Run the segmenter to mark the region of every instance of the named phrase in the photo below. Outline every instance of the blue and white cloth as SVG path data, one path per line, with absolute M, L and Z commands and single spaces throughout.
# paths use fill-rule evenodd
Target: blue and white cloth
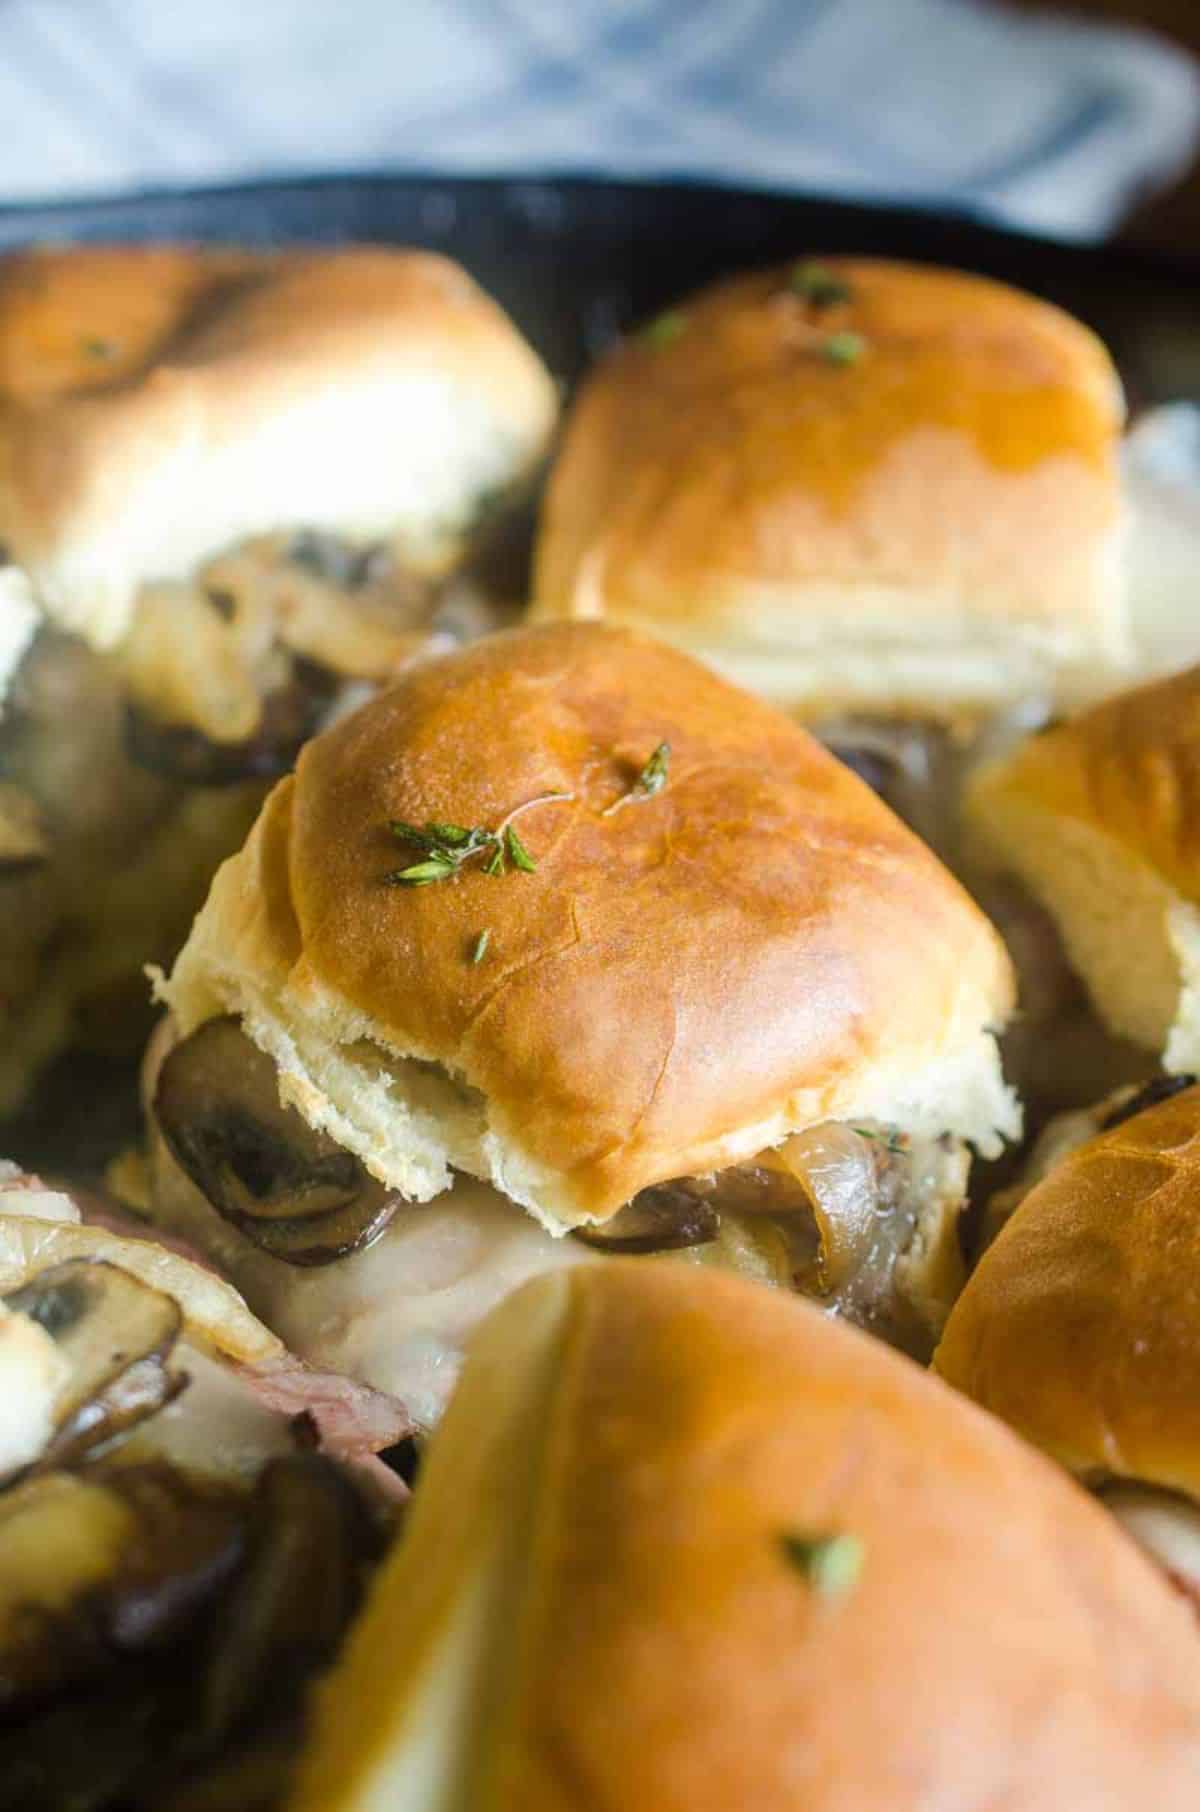
M 1136 194 L 1166 180 L 1188 160 L 1200 132 L 1200 79 L 1192 59 L 1146 33 L 1006 10 L 979 0 L 199 0 L 0 0 L 0 201 L 359 169 L 685 176 L 962 208 L 1061 237 L 1092 238 L 1107 231 Z

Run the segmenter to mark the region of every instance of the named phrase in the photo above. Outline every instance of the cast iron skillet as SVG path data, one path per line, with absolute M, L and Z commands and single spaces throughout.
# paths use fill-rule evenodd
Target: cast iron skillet
M 504 304 L 560 377 L 570 383 L 624 328 L 651 315 L 702 282 L 737 269 L 813 253 L 849 251 L 948 264 L 1004 278 L 1065 306 L 1095 327 L 1114 350 L 1134 406 L 1180 396 L 1200 399 L 1199 267 L 1103 249 L 1061 246 L 950 216 L 699 184 L 360 175 L 0 210 L 0 250 L 43 240 L 105 242 L 175 240 L 269 244 L 365 240 L 426 246 L 452 255 Z M 94 1059 L 73 1058 L 57 1066 L 27 1113 L 0 1129 L 0 1153 L 48 1173 L 66 1167 L 77 1177 L 98 1171 L 111 1153 L 137 1134 L 135 1081 L 127 1069 Z
M 1195 331 L 1198 267 L 1095 248 L 1063 246 L 981 225 L 967 218 L 690 183 L 632 184 L 581 179 L 517 181 L 477 178 L 359 176 L 296 181 L 0 211 L 0 249 L 39 239 L 109 241 L 180 239 L 268 244 L 362 240 L 423 245 L 452 254 L 507 307 L 559 375 L 571 379 L 621 330 L 698 284 L 734 269 L 805 253 L 855 251 L 961 266 L 1013 281 L 1064 305 L 1092 324 L 1112 346 L 1136 401 L 1200 392 L 1200 335 Z

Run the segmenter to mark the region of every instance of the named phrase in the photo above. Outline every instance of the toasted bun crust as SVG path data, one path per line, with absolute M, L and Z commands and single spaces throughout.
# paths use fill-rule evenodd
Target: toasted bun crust
M 1006 286 L 956 272 L 872 260 L 830 258 L 820 267 L 851 289 L 850 300 L 817 309 L 791 286 L 786 268 L 740 277 L 700 293 L 657 328 L 624 341 L 582 388 L 549 486 L 537 562 L 535 611 L 542 616 L 609 617 L 667 636 L 777 702 L 811 717 L 848 707 L 943 718 L 1001 706 L 1035 692 L 1072 693 L 1131 665 L 1119 587 L 1117 438 L 1124 414 L 1118 379 L 1101 342 L 1069 315 Z M 822 352 L 835 334 L 860 335 L 861 356 L 838 364 Z
M 262 253 L 176 247 L 40 250 L 0 262 L 0 540 L 29 574 L 46 608 L 59 621 L 105 647 L 120 639 L 141 583 L 186 577 L 197 563 L 252 535 L 312 526 L 353 538 L 398 540 L 413 565 L 435 569 L 451 560 L 483 496 L 518 480 L 543 452 L 556 412 L 554 382 L 502 312 L 451 262 L 433 254 L 372 248 Z
M 941 1374 L 1082 1476 L 1128 1478 L 1178 1490 L 1200 1500 L 1200 1221 L 1196 1213 L 1200 1176 L 1200 1089 L 1192 1087 L 1073 1150 L 1027 1195 L 977 1268 L 953 1311 L 934 1362 Z
M 1118 695 L 1074 719 L 1028 740 L 1011 757 L 980 770 L 967 792 L 964 811 L 984 847 L 1020 876 L 1057 919 L 1068 953 L 1112 1029 L 1164 1054 L 1167 1067 L 1183 1073 L 1200 1069 L 1200 667 Z
M 1189 1614 L 1094 1502 L 1006 1431 L 883 1347 L 789 1298 L 675 1266 L 619 1261 L 527 1285 L 486 1324 L 423 1471 L 406 1537 L 382 1575 L 321 1702 L 313 1751 L 304 1765 L 293 1812 L 360 1812 L 383 1805 L 486 1805 L 490 1812 L 730 1812 L 860 1812 L 979 1806 L 1041 1810 L 1193 1807 L 1200 1784 L 1200 1653 Z M 787 1556 L 784 1540 L 838 1534 L 860 1543 L 861 1570 L 839 1595 L 823 1596 Z
M 425 1198 L 448 1185 L 447 1163 L 488 1179 L 557 1228 L 609 1215 L 645 1185 L 746 1158 L 801 1125 L 854 1112 L 991 1143 L 1016 1120 L 990 1034 L 1010 1010 L 1011 971 L 999 937 L 939 863 L 867 788 L 793 723 L 665 647 L 601 625 L 560 625 L 503 634 L 422 667 L 305 748 L 295 777 L 276 788 L 245 851 L 222 869 L 164 994 L 185 1032 L 216 1012 L 235 1012 L 280 1065 L 286 1095 L 393 1184 Z M 416 859 L 387 833 L 391 819 L 496 827 L 517 805 L 559 792 L 573 797 L 528 811 L 519 828 L 538 870 L 489 877 L 478 860 L 452 880 L 415 888 L 384 886 L 386 872 Z M 605 815 L 662 740 L 671 744 L 669 781 L 660 793 Z M 426 1067 L 377 1078 L 379 1052 L 359 1040 Z M 482 929 L 491 935 L 484 960 L 470 960 Z

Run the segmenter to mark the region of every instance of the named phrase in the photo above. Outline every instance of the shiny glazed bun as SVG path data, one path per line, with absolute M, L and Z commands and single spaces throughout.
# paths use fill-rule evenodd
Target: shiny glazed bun
M 1119 695 L 1021 745 L 1012 756 L 980 770 L 966 795 L 966 818 L 991 856 L 1018 875 L 1054 917 L 1068 954 L 1109 1028 L 1161 1054 L 1167 1068 L 1180 1074 L 1200 1071 L 1200 667 Z
M 1191 1809 L 1200 1790 L 1200 1649 L 1186 1612 L 1096 1505 L 1002 1427 L 878 1344 L 797 1303 L 733 1280 L 619 1261 L 527 1285 L 486 1324 L 421 1474 L 410 1522 L 319 1700 L 314 1747 L 302 1765 L 292 1812 L 362 1812 L 383 1806 L 499 1812 L 798 1812 L 927 1812 L 933 1806 L 1124 1812 L 1132 1805 Z
M 838 258 L 735 278 L 705 290 L 616 348 L 582 387 L 549 485 L 537 561 L 534 608 L 539 616 L 603 618 L 653 630 L 810 720 L 847 709 L 948 720 L 1013 704 L 1030 694 L 1076 696 L 1131 665 L 1120 584 L 1117 443 L 1124 412 L 1119 382 L 1106 350 L 1091 332 L 1058 309 L 1003 285 L 957 272 L 883 261 Z
M 197 563 L 250 538 L 299 527 L 401 545 L 412 569 L 437 571 L 450 563 L 486 499 L 522 477 L 543 453 L 557 409 L 553 380 L 507 318 L 455 264 L 429 253 L 364 247 L 274 253 L 178 247 L 35 249 L 0 262 L 0 542 L 29 576 L 51 618 L 102 646 L 114 645 L 129 626 L 137 592 L 146 581 L 185 579 Z
M 952 1313 L 934 1363 L 942 1375 L 1080 1475 L 1099 1481 L 1113 1477 L 1160 1486 L 1200 1499 L 1200 1088 L 1190 1088 L 1118 1124 L 1069 1153 L 1029 1192 L 982 1259 Z
M 394 687 L 307 746 L 295 774 L 274 790 L 244 850 L 222 868 L 163 994 L 183 1035 L 217 1014 L 234 1014 L 278 1066 L 282 1097 L 405 1196 L 426 1200 L 449 1186 L 451 1166 L 490 1181 L 555 1230 L 611 1215 L 645 1186 L 730 1165 L 821 1119 L 863 1116 L 915 1132 L 956 1134 L 990 1150 L 1018 1119 L 1001 1077 L 993 1034 L 1011 1009 L 1011 970 L 996 933 L 946 871 L 867 788 L 793 723 L 663 645 L 599 625 L 558 625 L 512 632 L 411 669 Z M 421 886 L 387 885 L 389 872 L 420 865 L 423 852 L 390 834 L 391 822 L 498 830 L 516 814 L 530 872 L 488 873 L 481 859 Z M 665 743 L 666 784 L 647 791 L 638 777 Z

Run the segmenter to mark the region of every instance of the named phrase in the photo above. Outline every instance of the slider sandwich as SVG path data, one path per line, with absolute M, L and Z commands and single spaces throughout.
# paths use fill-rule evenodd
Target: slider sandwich
M 1100 1116 L 1103 1130 L 1062 1154 L 1030 1188 L 981 1260 L 952 1313 L 934 1362 L 942 1376 L 1043 1448 L 1089 1486 L 1155 1557 L 1200 1613 L 1200 1142 L 1200 1087 L 1187 1086 L 1163 1098 L 1161 1085 Z
M 543 455 L 557 410 L 553 380 L 507 318 L 455 264 L 430 254 L 365 247 L 281 252 L 170 247 L 39 249 L 0 260 L 0 674 L 9 677 L 0 742 L 0 934 L 5 960 L 0 1106 L 17 1098 L 37 1065 L 93 1020 L 112 1021 L 114 998 L 149 956 L 165 960 L 178 945 L 218 861 L 241 842 L 266 789 L 321 723 L 425 649 L 487 628 L 500 602 L 468 571 Z
M 302 1367 L 212 1268 L 94 1203 L 76 1201 L 3 1164 L 0 1181 L 0 1804 L 30 1812 L 184 1804 L 198 1773 L 215 1803 L 248 1812 L 278 1804 L 298 1737 L 308 1679 L 331 1660 L 386 1538 L 380 1484 L 395 1497 L 404 1487 L 371 1453 L 406 1427 L 388 1399 Z
M 511 631 L 411 669 L 389 690 L 311 743 L 268 801 L 243 851 L 224 865 L 160 996 L 171 1011 L 147 1058 L 152 1216 L 213 1254 L 262 1317 L 307 1358 L 394 1392 L 423 1426 L 438 1416 L 465 1336 L 490 1305 L 526 1275 L 614 1253 L 673 1253 L 799 1290 L 914 1351 L 927 1351 L 961 1279 L 958 1224 L 972 1148 L 994 1154 L 1020 1124 L 995 1048 L 1011 1002 L 1011 972 L 998 936 L 948 873 L 867 787 L 793 722 L 664 645 L 607 626 L 575 624 Z
M 798 1304 L 731 1279 L 627 1261 L 530 1283 L 483 1328 L 418 1481 L 405 1539 L 378 1576 L 340 1664 L 319 1691 L 316 1727 L 288 1812 L 452 1812 L 930 1812 L 933 1807 L 1058 1812 L 1192 1811 L 1200 1794 L 1200 1646 L 1185 1609 L 1095 1504 L 1034 1452 L 902 1358 Z
M 1099 339 L 1061 310 L 993 281 L 936 268 L 837 257 L 738 277 L 701 291 L 620 344 L 581 387 L 547 491 L 536 558 L 534 615 L 622 622 L 666 638 L 798 716 L 870 778 L 926 837 L 947 838 L 947 808 L 964 746 L 994 720 L 1033 721 L 1120 682 L 1134 658 L 1124 611 L 1118 453 L 1124 406 L 1117 374 Z
M 981 768 L 965 794 L 965 817 L 984 859 L 1015 876 L 1051 925 L 1109 1035 L 1127 1042 L 1144 1074 L 1148 1051 L 1174 1076 L 1200 1072 L 1200 668 L 1123 693 L 1024 742 L 1011 756 Z M 1038 1013 L 1038 978 L 1032 977 L 1027 1005 Z

